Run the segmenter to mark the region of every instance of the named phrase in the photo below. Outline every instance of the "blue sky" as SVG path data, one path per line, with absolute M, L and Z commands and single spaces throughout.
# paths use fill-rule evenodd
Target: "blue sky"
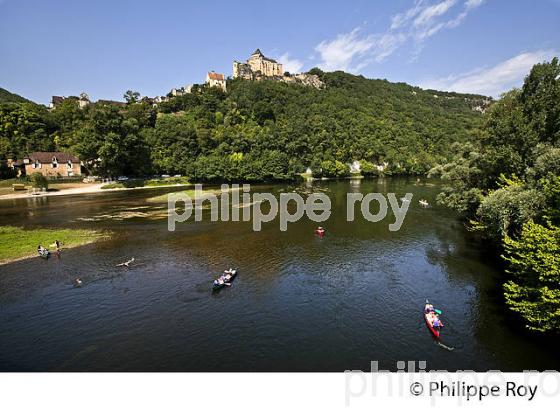
M 149 96 L 165 95 L 171 88 L 204 81 L 206 71 L 213 70 L 231 75 L 233 59 L 245 60 L 257 46 L 268 56 L 279 59 L 289 71 L 296 72 L 318 66 L 326 70 L 341 69 L 369 77 L 400 81 L 424 87 L 497 96 L 503 91 L 520 84 L 532 65 L 560 54 L 560 0 L 442 0 L 274 1 L 212 2 L 168 0 L 151 1 L 137 0 L 0 0 L 0 86 L 41 103 L 48 103 L 52 95 L 76 95 L 85 90 L 92 99 L 121 99 L 124 91 L 132 89 Z

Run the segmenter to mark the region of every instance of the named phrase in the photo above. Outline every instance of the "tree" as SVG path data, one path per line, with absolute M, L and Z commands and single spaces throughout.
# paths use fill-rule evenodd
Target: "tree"
M 37 188 L 41 188 L 48 189 L 48 180 L 44 175 L 39 172 L 33 172 L 29 177 L 30 182 L 31 182 L 33 187 Z
M 0 160 L 0 179 L 8 179 L 13 178 L 16 176 L 16 172 L 5 163 L 4 161 Z
M 275 117 L 274 111 L 270 105 L 263 101 L 259 101 L 254 105 L 253 110 L 253 115 L 256 121 L 260 126 L 264 125 L 265 121 L 270 120 L 274 121 Z
M 505 253 L 503 257 L 509 264 L 508 272 L 512 278 L 504 286 L 504 293 L 507 305 L 524 319 L 529 329 L 541 332 L 560 330 L 560 228 L 552 226 L 546 227 L 530 221 L 524 225 L 519 239 L 514 239 L 507 236 L 504 241 L 505 247 Z
M 6 104 L 0 104 L 0 150 L 0 156 L 6 157 L 11 156 L 21 158 L 30 152 L 37 151 L 52 151 L 54 148 L 54 143 L 52 135 L 57 128 L 50 115 L 49 111 L 45 107 L 30 103 L 10 103 Z
M 327 177 L 341 177 L 349 175 L 349 166 L 340 161 L 336 160 L 334 161 L 330 160 L 326 160 L 321 162 L 321 166 L 323 175 Z
M 193 165 L 200 150 L 197 138 L 197 133 L 195 127 L 195 121 L 191 118 L 187 116 L 162 115 L 158 118 L 154 129 L 145 132 L 146 143 L 150 150 L 151 159 L 156 170 L 160 173 L 175 173 L 188 174 L 192 171 Z
M 365 176 L 377 176 L 382 175 L 382 171 L 379 171 L 377 167 L 373 163 L 366 160 L 361 160 L 360 162 L 361 174 Z
M 541 140 L 554 144 L 560 140 L 560 66 L 557 56 L 548 63 L 536 64 L 532 69 L 525 81 L 520 96 L 520 100 L 523 106 L 524 113 L 531 127 Z
M 482 231 L 490 238 L 500 240 L 506 236 L 510 236 L 518 234 L 525 223 L 537 219 L 541 214 L 545 206 L 545 197 L 542 192 L 535 189 L 528 189 L 519 181 L 510 181 L 503 188 L 493 191 L 484 198 L 477 211 L 478 220 L 472 222 L 474 227 Z
M 124 94 L 123 96 L 125 100 L 128 104 L 132 104 L 137 102 L 138 100 L 139 102 L 140 96 L 141 96 L 139 92 L 130 90 L 127 90 Z
M 322 70 L 317 67 L 314 67 L 308 71 L 308 74 L 315 75 L 319 76 L 321 78 L 324 73 Z

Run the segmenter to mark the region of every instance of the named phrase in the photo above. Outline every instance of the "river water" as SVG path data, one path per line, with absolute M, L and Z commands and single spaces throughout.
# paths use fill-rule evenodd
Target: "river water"
M 59 258 L 36 258 L 0 266 L 0 371 L 341 371 L 351 369 L 369 370 L 371 361 L 378 361 L 381 369 L 396 370 L 398 360 L 427 361 L 427 369 L 482 370 L 560 369 L 560 353 L 541 339 L 528 336 L 520 327 L 509 321 L 500 298 L 501 274 L 475 237 L 466 231 L 454 213 L 433 204 L 441 186 L 430 180 L 393 179 L 316 182 L 310 185 L 253 186 L 253 191 L 282 192 L 324 192 L 332 199 L 332 216 L 323 224 L 328 232 L 322 239 L 312 233 L 317 224 L 304 218 L 281 233 L 277 220 L 264 224 L 261 232 L 254 232 L 250 222 L 212 222 L 208 220 L 178 224 L 176 232 L 167 231 L 166 204 L 150 202 L 148 198 L 170 190 L 146 190 L 0 201 L 0 225 L 75 227 L 109 230 L 110 240 L 63 251 Z M 401 230 L 390 233 L 391 213 L 385 221 L 374 223 L 359 218 L 353 223 L 346 222 L 346 193 L 395 192 L 398 199 L 410 191 L 414 196 Z M 432 338 L 423 321 L 422 308 L 427 298 L 443 311 L 442 343 L 454 350 L 444 349 Z M 238 267 L 239 274 L 232 287 L 212 293 L 211 282 L 225 267 Z M 136 257 L 130 268 L 115 268 L 115 264 Z M 433 205 L 424 209 L 417 204 L 422 197 Z M 83 280 L 82 288 L 72 286 L 76 276 Z

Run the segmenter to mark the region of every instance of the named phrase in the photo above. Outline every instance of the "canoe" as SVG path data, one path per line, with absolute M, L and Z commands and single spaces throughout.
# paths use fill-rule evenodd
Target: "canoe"
M 212 288 L 213 290 L 217 290 L 222 288 L 226 286 L 226 283 L 230 283 L 234 280 L 237 275 L 237 269 L 229 269 L 228 272 L 231 276 L 228 280 L 224 280 L 224 282 L 223 284 L 217 283 L 218 278 L 213 282 L 213 286 Z
M 430 305 L 428 301 L 426 301 L 426 304 L 423 312 L 426 325 L 433 335 L 434 337 L 439 338 L 440 336 L 440 331 L 433 326 L 429 318 L 429 312 L 427 312 L 427 309 L 429 305 Z
M 41 253 L 40 251 L 38 254 L 38 256 L 45 259 L 48 259 L 50 255 L 50 251 L 46 250 L 45 251 Z

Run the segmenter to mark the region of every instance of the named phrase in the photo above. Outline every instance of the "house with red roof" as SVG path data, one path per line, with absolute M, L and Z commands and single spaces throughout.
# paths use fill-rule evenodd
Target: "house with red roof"
M 225 93 L 226 89 L 226 80 L 224 75 L 213 71 L 207 73 L 206 80 L 206 84 L 207 84 L 211 87 L 216 87 L 221 88 Z

